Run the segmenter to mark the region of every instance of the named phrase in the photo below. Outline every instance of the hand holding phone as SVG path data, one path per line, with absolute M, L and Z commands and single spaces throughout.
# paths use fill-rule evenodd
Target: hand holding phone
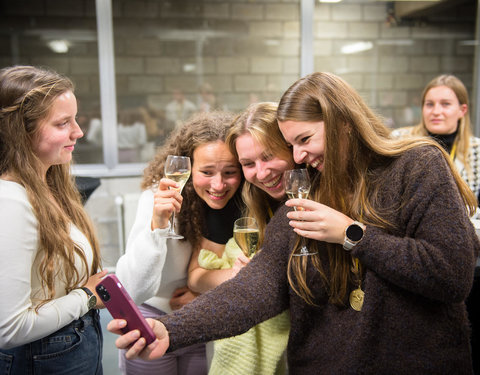
M 132 299 L 119 280 L 115 275 L 109 274 L 97 284 L 96 289 L 98 295 L 114 319 L 124 319 L 127 323 L 126 327 L 122 329 L 123 334 L 136 329 L 140 330 L 140 335 L 145 338 L 147 345 L 155 341 L 156 337 L 153 331 L 135 304 Z

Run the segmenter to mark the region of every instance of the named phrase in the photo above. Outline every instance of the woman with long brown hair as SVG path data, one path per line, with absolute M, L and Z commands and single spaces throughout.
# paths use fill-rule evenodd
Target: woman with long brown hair
M 150 322 L 159 339 L 145 349 L 145 342 L 136 341 L 135 332 L 129 332 L 116 340 L 119 347 L 131 346 L 127 355 L 150 359 L 186 344 L 237 334 L 289 308 L 291 319 L 288 353 L 289 374 L 321 373 L 333 374 L 342 373 L 386 374 L 395 373 L 443 373 L 472 374 L 472 368 L 469 344 L 469 328 L 464 301 L 472 284 L 474 267 L 480 244 L 468 215 L 477 208 L 475 196 L 459 175 L 445 151 L 434 141 L 427 139 L 393 140 L 390 131 L 365 103 L 359 94 L 341 78 L 329 73 L 314 73 L 295 82 L 281 98 L 277 114 L 280 131 L 292 149 L 295 163 L 309 163 L 313 178 L 310 199 L 290 199 L 284 209 L 278 210 L 267 227 L 263 249 L 237 276 L 178 312 Z M 308 248 L 316 255 L 293 256 L 299 246 L 299 236 L 306 238 Z M 109 323 L 109 330 L 119 333 L 125 322 L 117 319 Z
M 0 311 L 0 371 L 11 374 L 50 373 L 101 374 L 102 337 L 97 308 L 103 306 L 96 297 L 95 285 L 107 272 L 100 272 L 100 252 L 92 225 L 83 207 L 70 170 L 70 163 L 75 144 L 83 134 L 76 121 L 77 105 L 70 79 L 53 72 L 29 66 L 18 66 L 1 69 L 0 75 L 0 254 L 4 267 L 0 277 L 0 298 L 3 302 Z

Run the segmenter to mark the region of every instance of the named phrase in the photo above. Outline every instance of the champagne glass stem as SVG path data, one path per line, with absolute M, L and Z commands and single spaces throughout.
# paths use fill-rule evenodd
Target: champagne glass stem
M 174 210 L 170 219 L 171 220 L 171 224 L 170 233 L 175 234 L 176 234 L 175 225 L 175 212 Z

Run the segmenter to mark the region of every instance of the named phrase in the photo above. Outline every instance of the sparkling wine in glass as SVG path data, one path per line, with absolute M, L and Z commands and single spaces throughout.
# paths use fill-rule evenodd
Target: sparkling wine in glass
M 307 199 L 311 187 L 309 175 L 307 169 L 295 169 L 291 170 L 284 171 L 284 185 L 287 196 L 291 199 L 297 198 L 302 199 Z M 305 243 L 305 239 L 301 236 L 301 246 L 299 251 L 293 254 L 295 256 L 300 256 L 313 255 L 317 253 L 310 252 Z M 294 210 L 302 210 L 302 208 L 294 207 Z
M 302 199 L 307 199 L 311 187 L 308 172 L 306 169 L 294 169 L 292 170 L 288 170 L 284 172 L 284 181 L 285 191 L 288 197 L 291 199 L 297 198 Z M 298 208 L 294 207 L 295 211 Z
M 257 223 L 255 219 L 251 217 L 244 217 L 237 219 L 234 223 L 234 228 L 233 232 L 235 241 L 246 256 L 250 258 L 256 253 L 258 244 L 259 236 L 259 228 Z
M 168 178 L 176 182 L 180 186 L 175 190 L 179 190 L 180 194 L 191 173 L 191 163 L 189 157 L 182 156 L 168 155 L 165 164 L 164 173 L 166 178 Z M 180 239 L 184 237 L 175 232 L 175 212 L 173 212 L 171 218 L 171 224 L 170 229 L 166 237 Z

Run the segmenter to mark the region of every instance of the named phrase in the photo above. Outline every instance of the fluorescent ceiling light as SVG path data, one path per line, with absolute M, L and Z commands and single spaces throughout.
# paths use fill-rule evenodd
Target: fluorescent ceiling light
M 352 43 L 341 47 L 341 52 L 344 54 L 351 54 L 358 53 L 364 51 L 369 50 L 373 48 L 373 43 L 371 42 L 355 42 L 357 43 Z
M 47 44 L 52 51 L 56 53 L 67 53 L 69 49 L 70 45 L 70 43 L 66 40 L 52 40 L 47 43 Z
M 337 3 L 343 1 L 341 0 L 319 0 L 320 3 Z
M 196 65 L 194 64 L 184 64 L 183 67 L 183 71 L 186 72 L 194 72 L 196 69 Z

